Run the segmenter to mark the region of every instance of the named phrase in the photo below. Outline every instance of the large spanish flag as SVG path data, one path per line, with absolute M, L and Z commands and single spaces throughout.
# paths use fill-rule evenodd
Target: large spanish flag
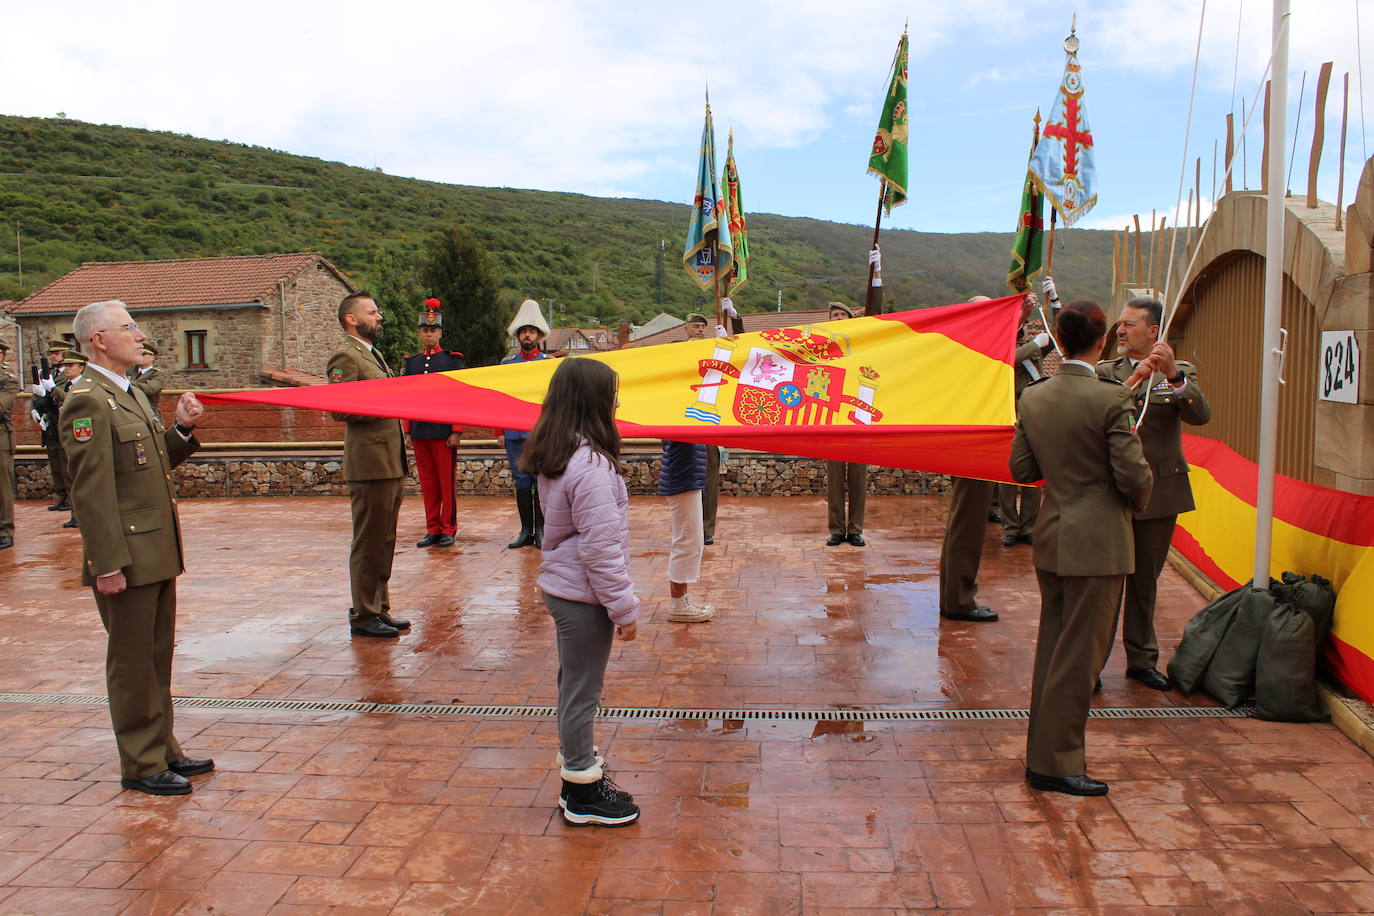
M 1327 663 L 1338 677 L 1367 700 L 1374 701 L 1374 498 L 1313 485 L 1280 476 L 1276 478 L 1270 575 L 1276 578 L 1284 571 L 1320 575 L 1330 580 L 1337 593 L 1334 628 L 1324 650 Z M 1183 440 L 1197 510 L 1180 516 L 1173 546 L 1224 589 L 1233 589 L 1253 577 L 1257 466 L 1220 442 L 1185 433 Z
M 663 438 L 1005 481 L 1014 416 L 1012 362 L 1021 295 L 999 299 L 588 355 L 614 368 L 620 376 L 618 423 L 624 436 Z M 449 372 L 291 389 L 266 389 L 203 396 L 205 401 L 244 401 L 355 414 L 513 429 L 532 429 L 557 360 L 542 360 Z

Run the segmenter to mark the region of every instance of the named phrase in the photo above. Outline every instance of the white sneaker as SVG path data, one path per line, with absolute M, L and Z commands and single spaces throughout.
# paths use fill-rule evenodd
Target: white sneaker
M 670 598 L 670 605 L 667 620 L 671 622 L 703 622 L 712 618 L 714 610 L 712 606 L 696 604 L 688 595 L 680 598 Z

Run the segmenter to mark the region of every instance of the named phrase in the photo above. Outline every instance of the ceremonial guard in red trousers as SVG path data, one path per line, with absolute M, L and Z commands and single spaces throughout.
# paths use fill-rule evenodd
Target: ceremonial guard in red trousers
M 427 534 L 417 543 L 416 547 L 453 546 L 456 527 L 455 477 L 456 449 L 461 443 L 461 428 L 441 423 L 414 421 L 404 421 L 403 426 L 412 446 L 425 509 Z M 403 375 L 415 375 L 464 369 L 463 353 L 443 349 L 440 345 L 442 322 L 439 299 L 426 299 L 420 314 L 418 332 L 423 347 L 420 353 L 406 357 Z

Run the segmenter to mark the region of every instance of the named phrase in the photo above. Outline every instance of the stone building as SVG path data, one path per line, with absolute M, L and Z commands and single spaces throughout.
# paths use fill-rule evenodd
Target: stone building
M 124 301 L 142 330 L 161 350 L 157 364 L 166 377 L 166 388 L 241 388 L 300 381 L 301 375 L 322 376 L 322 348 L 330 348 L 338 341 L 337 305 L 355 287 L 336 267 L 316 252 L 174 260 L 123 262 L 89 262 L 10 306 L 9 315 L 23 327 L 25 341 L 47 341 L 70 334 L 72 315 L 89 302 L 114 299 Z M 25 367 L 33 355 L 22 354 Z

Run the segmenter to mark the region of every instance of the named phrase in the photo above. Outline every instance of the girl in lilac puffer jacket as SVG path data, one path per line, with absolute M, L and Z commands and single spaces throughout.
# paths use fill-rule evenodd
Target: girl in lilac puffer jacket
M 540 416 L 524 447 L 521 469 L 538 476 L 537 490 L 544 518 L 541 573 L 538 583 L 556 627 L 559 657 L 558 692 L 559 765 L 562 782 L 559 804 L 568 823 L 619 826 L 636 820 L 640 813 L 631 796 L 612 783 L 593 743 L 593 720 L 600 701 L 605 671 L 614 637 L 627 641 L 636 638 L 639 602 L 629 575 L 627 493 L 619 456 L 620 438 L 614 422 L 618 385 L 616 373 L 604 364 L 586 358 L 565 360 L 553 374 Z

